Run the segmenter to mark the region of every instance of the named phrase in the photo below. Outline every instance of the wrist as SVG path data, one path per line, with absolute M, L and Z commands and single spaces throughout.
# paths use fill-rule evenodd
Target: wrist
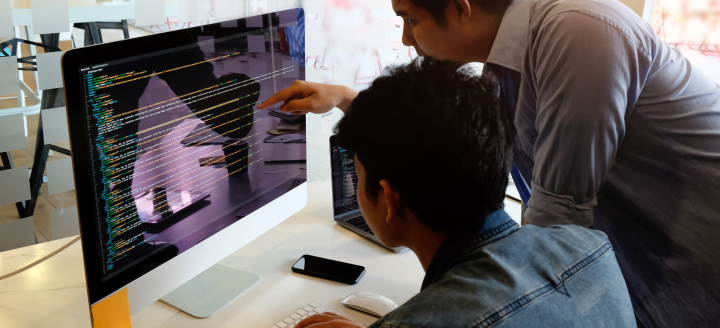
M 341 101 L 336 107 L 340 109 L 344 112 L 345 112 L 352 102 L 358 95 L 358 92 L 350 88 L 344 86 L 340 86 L 340 93 L 342 96 Z

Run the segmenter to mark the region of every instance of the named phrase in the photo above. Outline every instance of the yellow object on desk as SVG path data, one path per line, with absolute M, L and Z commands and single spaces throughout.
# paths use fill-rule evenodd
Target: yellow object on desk
M 101 301 L 91 307 L 93 328 L 131 328 L 131 318 L 127 288 L 121 290 Z

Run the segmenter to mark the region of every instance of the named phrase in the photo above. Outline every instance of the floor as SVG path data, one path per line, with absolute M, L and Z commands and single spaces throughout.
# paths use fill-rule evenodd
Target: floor
M 70 191 L 52 195 L 48 194 L 47 184 L 43 184 L 37 201 L 33 218 L 37 240 L 41 242 L 52 240 L 50 220 L 50 212 L 76 205 L 75 191 Z M 25 166 L 32 167 L 35 150 L 39 115 L 27 116 L 28 135 L 25 148 L 11 152 L 14 167 L 20 167 Z M 14 203 L 9 205 L 0 206 L 0 223 L 15 220 L 20 218 Z M 102 34 L 104 42 L 111 42 L 124 39 L 121 30 L 103 30 Z M 5 99 L 9 96 L 0 96 L 0 109 L 18 107 L 17 98 Z M 77 47 L 83 46 L 84 34 L 82 30 L 74 29 L 73 34 Z M 34 75 L 29 71 L 24 71 L 23 80 L 35 91 Z M 152 34 L 146 31 L 130 26 L 130 38 Z M 60 41 L 60 48 L 64 51 L 72 49 L 72 40 Z M 55 152 L 47 160 L 51 161 L 69 157 Z M 65 141 L 54 145 L 69 149 L 69 142 Z M 27 45 L 23 45 L 22 54 L 28 54 L 30 49 Z M 33 105 L 32 101 L 28 99 L 25 105 Z

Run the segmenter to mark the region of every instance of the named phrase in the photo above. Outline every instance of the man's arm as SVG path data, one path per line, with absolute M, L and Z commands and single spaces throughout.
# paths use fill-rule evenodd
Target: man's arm
M 329 111 L 336 107 L 340 109 L 344 112 L 347 108 L 357 96 L 358 92 L 346 87 L 342 86 L 300 81 L 295 81 L 291 86 L 276 93 L 258 106 L 259 109 L 265 109 L 277 103 L 282 102 L 281 110 L 295 114 L 304 114 L 308 113 L 321 114 Z
M 573 224 L 589 227 L 593 222 L 593 208 L 597 203 L 597 195 L 612 167 L 620 144 L 625 135 L 625 122 L 635 105 L 651 63 L 648 56 L 631 36 L 601 20 L 578 12 L 567 12 L 546 19 L 531 39 L 529 51 L 524 62 L 520 104 L 514 120 L 524 147 L 535 144 L 532 150 L 535 161 L 531 186 L 532 193 L 526 214 L 527 223 L 543 226 L 558 224 Z

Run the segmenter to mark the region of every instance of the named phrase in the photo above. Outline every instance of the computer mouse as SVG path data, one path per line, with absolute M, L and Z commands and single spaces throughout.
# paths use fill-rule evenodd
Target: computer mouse
M 378 317 L 384 316 L 398 307 L 396 303 L 386 297 L 376 294 L 368 292 L 358 292 L 350 294 L 341 301 L 344 306 L 362 312 Z

